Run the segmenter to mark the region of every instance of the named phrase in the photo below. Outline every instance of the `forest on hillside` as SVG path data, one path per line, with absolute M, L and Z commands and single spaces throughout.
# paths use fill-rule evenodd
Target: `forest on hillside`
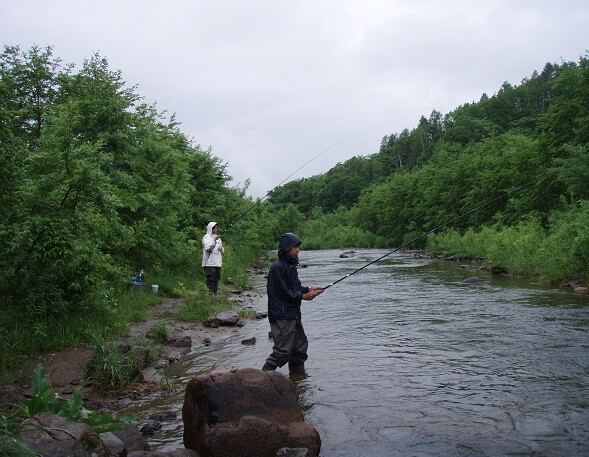
M 135 86 L 126 84 L 120 71 L 111 69 L 106 58 L 95 53 L 81 64 L 63 63 L 50 48 L 6 46 L 0 57 L 0 210 L 0 350 L 0 369 L 15 362 L 13 355 L 25 351 L 66 345 L 87 338 L 88 328 L 115 328 L 121 313 L 112 298 L 126 295 L 129 276 L 143 270 L 164 294 L 180 296 L 203 282 L 200 241 L 208 221 L 219 221 L 227 250 L 222 280 L 244 284 L 247 267 L 273 248 L 281 232 L 294 231 L 304 240 L 304 248 L 395 247 L 525 183 L 527 187 L 426 238 L 427 248 L 483 257 L 516 273 L 553 280 L 575 279 L 589 282 L 589 85 L 588 58 L 547 65 L 516 86 L 505 82 L 498 92 L 444 114 L 434 111 L 411 130 L 384 135 L 378 153 L 354 157 L 323 174 L 286 183 L 274 189 L 266 201 L 245 196 L 248 188 L 231 187 L 226 163 L 185 136 L 176 120 L 143 101 Z
M 492 200 L 497 201 L 455 222 L 441 233 L 424 240 L 430 249 L 450 251 L 459 255 L 483 257 L 509 268 L 514 273 L 554 280 L 572 278 L 589 281 L 589 74 L 588 59 L 585 55 L 577 62 L 547 63 L 540 73 L 535 71 L 515 87 L 506 81 L 493 96 L 483 94 L 478 102 L 464 104 L 446 114 L 433 110 L 428 119 L 422 116 L 415 128 L 384 136 L 378 152 L 367 156 L 357 156 L 337 165 L 324 174 L 290 182 L 273 190 L 268 200 L 279 208 L 289 211 L 308 247 L 375 246 L 397 246 L 452 220 Z

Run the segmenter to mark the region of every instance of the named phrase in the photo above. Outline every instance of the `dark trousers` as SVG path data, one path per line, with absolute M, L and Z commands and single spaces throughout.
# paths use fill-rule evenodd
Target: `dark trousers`
M 218 290 L 218 284 L 220 280 L 221 274 L 221 267 L 204 267 L 204 270 L 206 278 L 206 283 L 207 287 L 212 294 L 217 294 Z
M 278 320 L 275 322 L 270 322 L 270 328 L 274 344 L 272 353 L 267 359 L 267 363 L 280 368 L 288 362 L 290 367 L 302 366 L 307 359 L 308 341 L 301 320 Z

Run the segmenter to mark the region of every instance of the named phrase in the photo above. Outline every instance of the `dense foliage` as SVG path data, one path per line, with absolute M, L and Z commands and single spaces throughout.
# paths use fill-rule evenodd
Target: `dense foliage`
M 541 73 L 535 72 L 517 87 L 505 82 L 493 97 L 483 94 L 479 102 L 462 105 L 446 115 L 433 111 L 427 120 L 423 116 L 413 130 L 385 136 L 377 153 L 364 157 L 354 157 L 319 176 L 293 181 L 273 190 L 269 199 L 271 203 L 292 213 L 299 211 L 300 235 L 311 241 L 306 247 L 363 246 L 399 246 L 488 202 L 496 201 L 453 223 L 449 235 L 428 237 L 431 248 L 487 257 L 491 261 L 509 267 L 512 271 L 555 279 L 574 278 L 589 281 L 587 262 L 589 230 L 586 207 L 589 196 L 589 73 L 587 57 L 581 57 L 578 63 L 547 64 Z M 525 243 L 536 253 L 534 262 L 524 269 L 521 265 L 524 250 L 508 249 L 502 241 L 515 236 L 513 243 Z M 504 245 L 502 256 L 493 246 Z
M 128 276 L 144 269 L 148 282 L 160 282 L 160 290 L 170 293 L 188 278 L 200 278 L 201 239 L 207 223 L 214 220 L 226 225 L 251 204 L 243 189 L 230 188 L 225 164 L 211 153 L 188 140 L 172 117 L 168 119 L 153 106 L 143 103 L 133 87 L 128 87 L 118 71 L 111 70 L 106 59 L 96 54 L 86 60 L 78 71 L 53 56 L 52 49 L 34 47 L 27 51 L 8 46 L 0 56 L 0 165 L 4 173 L 0 185 L 0 296 L 3 304 L 0 322 L 1 366 L 25 341 L 33 347 L 49 347 L 61 339 L 59 332 L 83 332 L 86 325 L 106 322 L 113 313 L 112 298 L 124 293 Z M 248 261 L 259 256 L 266 248 L 257 234 L 239 243 L 231 243 L 238 231 L 233 229 L 226 237 L 229 258 Z M 235 226 L 240 230 L 256 234 L 261 208 Z

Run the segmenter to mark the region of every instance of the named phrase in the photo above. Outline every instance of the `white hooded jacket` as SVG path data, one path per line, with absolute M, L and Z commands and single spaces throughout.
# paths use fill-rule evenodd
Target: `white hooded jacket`
M 207 231 L 202 240 L 203 251 L 202 262 L 203 267 L 222 267 L 222 255 L 224 252 L 221 239 L 215 240 L 216 235 L 212 233 L 213 228 L 218 222 L 210 222 L 207 226 Z M 217 249 L 221 246 L 221 250 Z

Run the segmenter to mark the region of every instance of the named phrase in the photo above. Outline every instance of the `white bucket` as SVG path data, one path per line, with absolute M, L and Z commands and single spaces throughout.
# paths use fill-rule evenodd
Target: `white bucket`
M 156 284 L 152 284 L 152 292 L 157 293 L 159 288 L 160 287 Z

